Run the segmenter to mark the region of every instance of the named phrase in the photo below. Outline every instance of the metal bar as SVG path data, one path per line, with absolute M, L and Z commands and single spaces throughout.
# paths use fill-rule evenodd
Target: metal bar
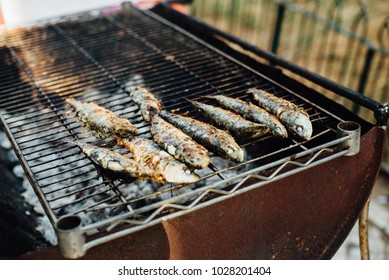
M 108 181 L 102 180 L 104 181 L 99 181 L 95 177 L 91 177 L 81 181 L 68 186 L 63 187 L 59 189 L 53 190 L 49 192 L 45 192 L 45 196 L 52 194 L 56 192 L 60 192 L 62 191 L 78 185 L 81 185 L 86 182 L 93 181 L 98 181 L 97 183 L 82 188 L 65 194 L 66 195 L 60 195 L 56 196 L 50 200 L 48 201 L 50 202 L 62 199 L 67 197 L 73 194 L 84 191 L 90 189 L 96 188 L 97 187 L 102 186 L 106 187 L 108 184 L 109 186 Z M 90 194 L 93 195 L 98 195 L 96 194 Z M 104 193 L 105 191 L 101 192 Z M 100 194 L 102 193 L 97 193 Z
M 110 189 L 105 189 L 90 195 L 84 196 L 71 202 L 60 206 L 52 207 L 53 211 L 54 211 L 71 206 L 72 205 L 78 204 L 79 202 L 87 200 L 97 195 L 106 193 L 107 191 L 112 190 L 110 184 L 103 184 L 103 186 L 107 187 Z
M 37 175 L 48 171 L 53 169 L 57 167 L 58 166 L 51 165 L 50 167 L 46 168 L 41 168 L 38 170 L 34 171 L 34 174 L 38 174 Z M 86 158 L 87 157 L 79 159 L 77 158 L 78 159 L 68 161 L 66 164 L 67 165 L 78 162 L 81 160 Z M 41 163 L 41 165 L 43 165 L 46 163 Z M 71 154 L 69 157 L 72 156 Z M 39 165 L 36 166 L 39 167 Z M 74 153 L 73 155 L 75 155 Z
M 364 94 L 366 84 L 370 71 L 371 66 L 376 50 L 372 48 L 368 48 L 367 52 L 366 52 L 364 64 L 360 78 L 357 91 L 361 94 Z M 358 113 L 359 109 L 360 111 L 360 107 L 359 105 L 355 103 L 352 109 L 354 113 Z
M 52 190 L 48 191 L 45 192 L 45 195 L 51 194 L 56 192 L 70 188 L 75 186 L 79 184 L 86 183 L 93 180 L 96 180 L 96 175 L 94 174 L 95 175 L 86 178 L 81 181 L 75 182 L 71 184 L 65 186 L 59 189 Z M 75 177 L 76 176 L 72 175 L 71 176 L 51 182 L 47 184 L 40 184 L 42 190 L 50 186 L 75 178 Z M 77 177 L 85 176 L 88 174 L 95 173 L 97 169 L 90 169 L 82 172 L 78 173 Z M 37 181 L 40 182 L 48 178 L 45 178 L 45 179 L 39 178 Z M 60 198 L 61 197 L 56 197 L 56 199 Z M 64 195 L 67 196 L 71 194 L 69 194 Z
M 30 145 L 27 147 L 22 148 L 24 156 L 30 161 L 38 160 L 47 156 L 54 155 L 58 153 L 61 153 L 67 150 L 69 149 L 52 151 L 54 150 L 52 150 L 47 153 L 43 153 L 43 151 L 47 151 L 47 150 L 55 148 L 62 145 L 64 143 L 57 143 L 60 141 L 56 140 L 50 140 L 43 143 L 36 144 L 34 145 Z M 38 155 L 37 157 L 29 157 L 35 154 L 39 154 Z M 37 147 L 39 147 L 39 150 L 36 150 Z M 50 144 L 46 146 L 45 147 L 46 144 Z
M 118 197 L 115 194 L 114 196 L 110 196 L 101 200 L 100 200 L 93 205 L 89 205 L 82 207 L 79 209 L 75 211 L 69 213 L 69 215 L 76 215 L 83 212 L 85 213 L 89 211 L 89 209 L 90 209 L 97 206 L 108 202 Z
M 36 136 L 33 138 L 30 138 L 31 137 L 31 135 L 27 135 L 22 137 L 16 138 L 15 139 L 19 140 L 17 145 L 21 146 L 25 144 L 40 140 L 42 139 L 42 135 L 40 135 L 32 134 Z M 47 141 L 49 142 L 55 142 L 61 139 L 63 139 L 63 135 L 60 135 L 56 137 L 58 138 L 54 138 L 50 140 Z M 44 136 L 49 137 L 59 134 L 57 132 L 53 132 Z M 21 139 L 26 137 L 30 139 L 24 140 L 25 141 L 20 141 L 20 140 Z M 24 149 L 23 147 L 22 150 Z
M 165 57 L 169 55 L 167 54 L 157 46 L 153 44 L 148 41 L 143 37 L 138 34 L 135 33 L 126 26 L 112 18 L 113 17 L 108 17 L 109 20 L 114 24 L 123 30 L 125 30 L 128 34 L 133 36 L 139 40 L 151 49 Z M 181 69 L 193 76 L 197 78 L 208 86 L 209 86 L 214 89 L 218 92 L 219 90 L 206 80 L 199 76 L 190 68 L 175 60 L 172 61 Z
M 116 78 L 112 76 L 108 70 L 104 68 L 101 64 L 86 51 L 72 38 L 60 27 L 58 25 L 54 25 L 54 27 L 57 31 L 60 34 L 67 40 L 79 51 L 87 58 L 97 66 L 103 73 L 109 77 L 111 81 L 112 81 L 119 86 L 122 87 L 122 85 L 118 82 Z
M 282 2 L 277 2 L 277 14 L 275 23 L 274 28 L 273 34 L 273 38 L 271 42 L 271 46 L 270 48 L 272 53 L 276 54 L 278 50 L 281 34 L 283 19 L 284 21 L 285 11 L 285 4 Z
M 63 99 L 69 96 L 73 96 L 76 97 L 81 95 L 77 94 L 67 91 L 66 95 L 59 96 L 54 94 L 48 96 L 58 107 L 62 107 L 63 105 L 68 104 Z M 99 102 L 100 105 L 110 104 L 108 103 L 116 102 L 117 100 L 126 98 L 127 99 L 123 104 L 127 104 L 131 102 L 130 98 L 123 92 L 122 93 L 118 93 L 103 102 Z M 28 118 L 40 117 L 49 114 L 55 113 L 51 111 L 47 112 L 43 112 L 38 107 L 34 110 L 29 110 L 27 113 L 23 112 L 23 117 Z M 12 116 L 11 118 L 16 120 L 8 122 L 10 126 L 14 123 L 18 123 L 20 120 L 20 115 L 16 116 Z M 89 99 L 87 100 L 93 101 L 93 97 L 97 95 L 101 95 L 100 91 L 93 94 L 89 94 Z M 12 113 L 14 114 L 24 110 L 22 108 L 17 110 L 10 110 L 12 111 L 7 110 L 8 114 Z M 120 115 L 126 114 L 131 112 L 131 108 L 129 106 L 129 112 L 125 113 L 121 113 Z M 112 107 L 108 105 L 109 109 L 113 109 L 117 104 Z M 46 118 L 40 118 L 41 121 L 44 121 Z M 101 96 L 98 96 L 99 98 L 95 100 L 101 99 Z M 48 104 L 42 103 L 44 106 Z M 49 117 L 46 119 L 51 119 Z M 32 103 L 33 105 L 36 103 Z
M 61 175 L 65 174 L 69 172 L 72 172 L 76 170 L 81 169 L 88 167 L 91 167 L 91 165 L 89 161 L 88 163 L 83 165 L 71 168 L 69 168 L 60 172 L 56 173 L 56 175 Z M 51 175 L 45 175 L 47 176 L 39 177 L 37 179 L 38 181 L 50 179 L 53 176 Z M 87 171 L 91 171 L 96 169 L 93 167 L 89 169 L 91 170 L 85 170 Z M 72 177 L 68 177 L 70 178 L 62 179 L 63 180 L 67 180 L 72 179 Z M 60 180 L 56 181 L 51 183 L 52 184 L 54 184 L 60 181 Z M 42 185 L 41 188 L 44 188 L 44 185 Z M 36 172 L 35 174 L 37 174 Z

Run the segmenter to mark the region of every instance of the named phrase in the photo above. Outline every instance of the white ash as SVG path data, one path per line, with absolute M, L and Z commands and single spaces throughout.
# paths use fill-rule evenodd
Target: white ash
M 25 190 L 21 195 L 25 200 L 28 204 L 32 205 L 35 213 L 40 214 L 37 218 L 37 226 L 36 230 L 44 237 L 46 241 L 50 242 L 50 244 L 55 245 L 57 244 L 57 237 L 53 227 L 39 201 L 28 179 L 24 175 L 23 182 L 23 186 Z
M 38 225 L 36 229 L 43 235 L 46 241 L 50 242 L 50 244 L 55 245 L 58 243 L 56 234 L 53 228 L 51 223 L 46 215 L 42 215 L 44 216 L 38 217 Z
M 125 85 L 126 89 L 131 89 L 132 87 L 139 86 L 143 85 L 144 87 L 144 80 L 142 76 L 143 75 L 133 74 L 135 75 L 131 75 L 129 79 L 126 81 L 124 85 Z
M 0 146 L 7 150 L 10 149 L 11 149 L 12 146 L 10 142 L 4 132 L 0 130 Z M 15 157 L 16 159 L 16 154 Z
M 23 178 L 25 177 L 25 173 L 21 165 L 15 165 L 13 169 L 13 173 L 19 178 Z

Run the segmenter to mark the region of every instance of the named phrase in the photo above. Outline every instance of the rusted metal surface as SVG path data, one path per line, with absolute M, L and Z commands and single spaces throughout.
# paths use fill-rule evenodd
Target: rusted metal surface
M 102 245 L 90 249 L 83 258 L 88 259 L 328 259 L 332 257 L 345 239 L 358 218 L 372 190 L 379 168 L 384 142 L 384 131 L 378 127 L 374 127 L 362 136 L 360 153 L 352 157 L 342 157 L 280 180 L 190 213 Z M 57 247 L 53 247 L 22 256 L 23 259 L 54 259 L 61 258 Z

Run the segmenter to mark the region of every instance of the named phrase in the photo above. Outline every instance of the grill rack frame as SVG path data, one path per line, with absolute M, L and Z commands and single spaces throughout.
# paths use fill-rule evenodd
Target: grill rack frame
M 199 197 L 208 193 L 209 192 L 214 192 L 222 195 L 214 201 L 208 203 L 213 203 L 241 193 L 260 186 L 268 182 L 272 182 L 289 175 L 293 174 L 293 172 L 288 172 L 278 175 L 280 171 L 287 165 L 294 165 L 298 166 L 295 170 L 295 172 L 307 169 L 316 165 L 344 155 L 349 151 L 345 150 L 341 150 L 332 156 L 316 161 L 307 160 L 303 165 L 294 159 L 300 157 L 296 155 L 293 155 L 293 159 L 289 158 L 284 158 L 282 163 L 280 163 L 280 169 L 278 169 L 268 177 L 259 177 L 255 173 L 263 170 L 253 170 L 249 172 L 251 174 L 245 174 L 242 183 L 247 180 L 252 176 L 253 176 L 264 181 L 237 191 L 241 184 L 233 191 L 226 192 L 216 189 L 216 186 L 207 186 L 211 189 L 203 192 Z M 93 241 L 85 244 L 82 250 L 87 250 L 92 247 L 130 233 L 144 228 L 160 222 L 165 219 L 173 218 L 178 215 L 184 214 L 206 206 L 208 202 L 202 204 L 198 204 L 196 199 L 196 203 L 189 207 L 186 207 L 187 209 L 180 212 L 181 214 L 174 213 L 161 217 L 157 217 L 157 214 L 164 209 L 168 205 L 163 205 L 153 213 L 157 213 L 148 221 L 139 226 L 132 227 L 126 230 L 121 231 Z M 11 141 L 26 172 L 33 186 L 35 185 L 34 189 L 37 193 L 41 200 L 41 202 L 46 209 L 44 210 L 55 217 L 55 213 L 51 213 L 51 208 L 45 199 L 45 194 L 40 193 L 41 188 L 37 182 L 32 179 L 35 178 L 34 173 L 30 168 L 25 156 L 21 151 L 17 142 L 14 138 L 14 133 L 8 127 L 7 122 L 2 115 L 1 120 L 5 127 L 8 136 L 13 141 Z M 306 148 L 306 150 L 300 156 L 312 155 L 313 152 L 317 152 L 314 157 L 315 159 L 330 147 L 336 147 L 350 138 L 347 136 L 327 143 L 316 151 L 317 147 L 313 149 Z M 117 216 L 114 220 L 108 220 L 112 226 L 107 228 L 110 230 L 115 226 L 122 223 L 138 224 L 140 222 L 128 220 L 134 214 L 130 212 L 130 215 Z M 87 226 L 81 227 L 81 231 L 84 233 L 105 225 L 106 220 L 102 223 L 97 223 Z M 311 104 L 311 102 L 293 92 L 292 94 L 297 96 L 301 99 L 317 108 L 317 104 Z M 174 197 L 173 201 L 182 199 L 185 195 Z M 256 71 L 255 72 L 267 80 L 269 79 Z M 216 49 L 217 52 L 228 57 L 228 55 L 223 53 Z M 338 119 L 340 119 L 327 111 L 326 113 Z M 52 218 L 51 220 L 55 225 L 58 221 Z M 228 179 L 220 183 L 225 183 L 232 179 Z M 209 48 L 211 46 L 200 40 Z M 58 111 L 54 105 L 54 112 Z M 290 90 L 284 87 L 284 90 L 288 91 Z M 322 107 L 318 109 L 325 111 Z M 23 61 L 18 63 L 23 65 Z M 177 206 L 177 208 L 181 208 L 183 206 Z M 272 81 L 272 83 L 277 84 L 276 82 Z M 68 125 L 68 124 L 65 120 L 65 124 Z M 147 14 L 151 12 L 144 12 Z M 248 70 L 252 71 L 254 70 L 250 69 Z M 43 89 L 41 90 L 45 93 Z

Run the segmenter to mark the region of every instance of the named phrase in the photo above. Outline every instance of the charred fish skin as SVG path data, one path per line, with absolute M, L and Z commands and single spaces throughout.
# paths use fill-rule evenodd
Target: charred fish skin
M 80 120 L 88 127 L 98 133 L 102 137 L 106 137 L 114 135 L 117 135 L 121 137 L 129 137 L 130 135 L 134 135 L 138 133 L 137 128 L 128 120 L 120 117 L 111 111 L 96 104 L 89 102 L 83 102 L 76 100 L 73 98 L 67 98 L 66 100 L 70 105 L 74 107 Z
M 128 179 L 131 178 L 139 180 L 152 179 L 158 179 L 158 174 L 154 171 L 146 166 L 140 164 L 134 160 L 122 155 L 104 148 L 99 147 L 79 141 L 75 141 L 73 144 L 77 145 L 87 157 L 91 158 L 94 162 L 104 169 L 113 172 L 124 179 Z
M 247 91 L 253 95 L 254 99 L 258 101 L 259 105 L 277 117 L 293 134 L 300 138 L 304 140 L 308 140 L 311 138 L 313 131 L 312 124 L 309 118 L 309 114 L 302 108 L 289 101 L 275 96 L 262 90 L 253 88 Z
M 162 106 L 159 100 L 150 92 L 146 89 L 140 86 L 134 86 L 136 87 L 129 88 L 130 94 L 130 96 L 138 107 L 139 107 L 142 117 L 146 122 L 150 123 L 153 117 L 159 113 L 162 109 Z
M 152 136 L 155 143 L 156 143 L 164 149 L 176 159 L 181 161 L 185 163 L 192 168 L 197 169 L 203 169 L 209 165 L 210 159 L 208 155 L 208 151 L 201 145 L 194 141 L 194 140 L 179 129 L 167 122 L 157 115 L 153 119 L 151 123 L 150 132 Z
M 272 134 L 277 137 L 283 138 L 287 138 L 288 134 L 286 129 L 277 118 L 270 114 L 265 110 L 257 106 L 250 102 L 247 102 L 242 100 L 221 95 L 214 96 L 207 96 L 210 98 L 217 100 L 220 105 L 224 108 L 231 110 L 239 114 L 245 118 L 255 122 L 261 123 L 269 127 Z
M 206 116 L 210 119 L 219 127 L 227 130 L 233 135 L 241 139 L 255 139 L 261 137 L 269 131 L 268 127 L 262 124 L 255 123 L 251 121 L 245 119 L 239 115 L 230 111 L 217 107 L 203 103 L 195 101 L 190 101 L 194 106 Z
M 160 114 L 161 117 L 173 125 L 180 129 L 198 143 L 202 145 L 209 150 L 213 152 L 217 155 L 225 159 L 231 160 L 235 162 L 244 162 L 244 152 L 235 141 L 233 137 L 228 133 L 215 127 L 212 125 L 197 120 L 189 117 L 186 117 L 164 111 L 161 111 Z
M 151 140 L 141 137 L 134 137 L 130 139 L 118 139 L 118 143 L 122 145 L 127 149 L 130 150 L 133 156 L 136 161 L 147 166 L 163 176 L 159 182 L 163 183 L 167 182 L 174 183 L 191 183 L 199 181 L 200 177 L 189 169 L 185 164 L 175 159 Z

